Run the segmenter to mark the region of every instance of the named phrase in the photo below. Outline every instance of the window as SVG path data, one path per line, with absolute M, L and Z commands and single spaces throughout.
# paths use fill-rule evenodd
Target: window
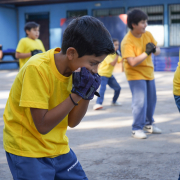
M 175 4 L 177 5 L 170 5 L 169 8 L 169 23 L 170 37 L 169 35 L 170 39 L 170 46 L 180 46 L 180 4 Z
M 87 10 L 78 10 L 76 11 L 67 11 L 67 18 L 73 17 L 77 17 L 87 15 Z
M 96 17 L 101 17 L 104 16 L 102 17 L 107 16 L 116 16 L 122 14 L 126 13 L 125 12 L 125 9 L 123 8 L 113 8 L 111 9 L 99 9 L 93 10 L 93 16 Z

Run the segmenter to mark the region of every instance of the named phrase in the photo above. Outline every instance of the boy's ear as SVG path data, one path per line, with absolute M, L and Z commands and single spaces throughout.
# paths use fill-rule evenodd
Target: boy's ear
M 69 60 L 72 60 L 78 58 L 78 54 L 75 48 L 71 47 L 69 47 L 66 52 L 66 54 Z
M 27 35 L 28 35 L 30 31 L 28 30 L 25 31 Z
M 137 25 L 136 24 L 132 23 L 133 30 Z

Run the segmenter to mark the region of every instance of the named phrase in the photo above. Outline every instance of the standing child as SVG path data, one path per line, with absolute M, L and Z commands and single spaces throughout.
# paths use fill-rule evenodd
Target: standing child
M 115 52 L 110 34 L 101 22 L 95 18 L 90 16 L 84 16 L 75 19 L 68 25 L 63 35 L 62 48 L 52 49 L 46 52 L 35 55 L 24 65 L 17 75 L 13 84 L 8 98 L 3 117 L 4 121 L 3 142 L 6 153 L 8 163 L 14 180 L 26 179 L 27 180 L 86 180 L 87 178 L 75 154 L 69 147 L 69 141 L 66 132 L 68 126 L 72 128 L 78 125 L 86 113 L 90 100 L 93 99 L 95 93 L 100 84 L 100 77 L 97 73 L 98 64 L 102 62 L 107 55 Z M 72 72 L 73 74 L 73 88 L 72 85 Z M 73 89 L 69 91 L 69 86 Z
M 18 44 L 16 51 L 16 58 L 20 59 L 19 60 L 19 64 L 20 70 L 26 62 L 27 62 L 30 57 L 38 53 L 40 53 L 45 52 L 45 48 L 44 48 L 43 44 L 40 39 L 38 39 L 40 34 L 39 33 L 39 28 L 40 28 L 39 24 L 38 24 L 34 22 L 28 22 L 27 24 L 26 22 L 24 29 L 27 36 L 27 37 L 21 39 Z
M 180 51 L 179 53 L 179 60 L 177 68 L 174 74 L 173 85 L 173 92 L 176 105 L 180 113 Z M 180 180 L 180 173 L 179 176 L 178 180 Z
M 173 85 L 173 92 L 176 105 L 180 113 L 180 51 L 179 53 L 179 60 L 178 65 L 174 74 Z
M 122 59 L 120 55 L 119 48 L 119 42 L 117 39 L 113 39 L 114 49 L 115 47 L 116 54 L 112 55 L 108 55 L 105 60 L 101 63 L 99 68 L 98 71 L 98 72 L 101 77 L 101 83 L 100 92 L 99 90 L 100 97 L 98 97 L 96 103 L 93 107 L 94 110 L 98 110 L 103 108 L 102 104 L 104 99 L 104 95 L 106 90 L 106 86 L 107 84 L 114 90 L 114 94 L 111 105 L 113 105 L 118 106 L 122 104 L 119 102 L 117 102 L 117 100 L 119 96 L 121 88 L 120 86 L 113 75 L 112 74 L 115 66 L 117 62 L 120 63 Z
M 151 53 L 153 53 L 156 55 L 160 54 L 160 48 L 156 46 L 157 42 L 149 31 L 145 31 L 147 24 L 147 15 L 142 11 L 138 9 L 134 9 L 129 12 L 127 20 L 128 26 L 131 30 L 127 33 L 123 40 L 121 44 L 121 48 L 122 56 L 124 60 L 124 66 L 125 72 L 132 94 L 132 112 L 133 116 L 132 135 L 134 138 L 138 138 L 142 139 L 147 137 L 143 130 L 147 131 L 151 133 L 161 133 L 161 130 L 155 126 L 153 117 L 155 109 L 156 103 L 156 91 L 154 77 L 154 67 L 152 62 Z

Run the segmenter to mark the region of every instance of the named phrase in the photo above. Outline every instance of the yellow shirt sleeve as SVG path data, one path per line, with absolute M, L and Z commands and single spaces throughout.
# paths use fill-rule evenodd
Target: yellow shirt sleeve
M 118 61 L 116 62 L 120 63 L 122 61 L 122 57 L 120 55 L 118 58 Z
M 173 83 L 173 94 L 177 96 L 180 96 L 180 64 L 179 62 L 176 70 L 174 74 Z
M 42 74 L 40 70 L 35 66 L 31 65 L 32 66 L 28 66 L 24 74 L 23 80 L 22 83 L 22 90 L 20 99 L 20 103 L 19 105 L 23 107 L 27 107 L 43 109 L 48 109 L 49 107 L 49 100 L 50 96 L 49 93 L 49 89 L 48 84 L 46 79 Z
M 109 64 L 113 61 L 110 55 L 109 55 L 104 59 L 104 63 Z
M 16 47 L 16 52 L 23 53 L 24 53 L 26 48 L 26 44 L 24 40 L 25 39 L 21 39 L 18 44 L 17 49 Z
M 130 57 L 136 57 L 134 50 L 133 44 L 131 43 L 127 43 L 129 42 L 122 44 L 121 48 L 122 56 L 123 59 Z

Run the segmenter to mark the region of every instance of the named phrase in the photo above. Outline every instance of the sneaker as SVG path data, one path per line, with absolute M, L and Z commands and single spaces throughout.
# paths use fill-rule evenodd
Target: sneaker
M 113 103 L 112 101 L 111 105 L 114 106 L 121 106 L 122 104 L 123 103 L 117 102 Z
M 144 132 L 143 130 L 135 130 L 133 131 L 132 132 L 132 137 L 140 139 L 146 139 L 147 137 L 147 136 Z
M 96 104 L 93 106 L 93 110 L 98 110 L 103 108 L 104 107 L 100 104 Z
M 161 134 L 162 133 L 161 129 L 160 129 L 154 124 L 150 125 L 145 125 L 143 129 L 144 130 L 150 133 L 157 134 Z

